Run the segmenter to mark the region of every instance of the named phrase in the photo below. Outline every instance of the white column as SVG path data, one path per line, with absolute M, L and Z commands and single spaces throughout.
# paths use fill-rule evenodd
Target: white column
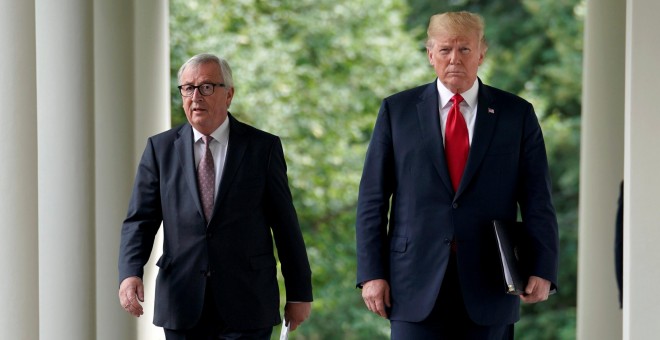
M 0 111 L 0 120 L 3 126 L 0 136 L 0 213 L 2 220 L 0 227 L 0 271 L 0 300 L 3 306 L 0 312 L 0 331 L 4 339 L 38 339 L 39 311 L 38 291 L 37 186 L 37 125 L 34 5 L 33 1 L 0 1 L 0 47 L 0 97 L 3 107 Z
M 133 147 L 134 127 L 134 63 L 134 17 L 132 0 L 94 0 L 94 66 L 95 84 L 94 91 L 95 157 L 96 265 L 96 340 L 137 339 L 136 320 L 122 309 L 118 301 L 118 272 L 117 265 L 121 223 L 125 217 L 132 183 L 135 172 Z
M 660 332 L 660 323 L 658 319 L 660 312 L 660 297 L 657 293 L 660 280 L 660 213 L 658 195 L 660 188 L 660 140 L 659 136 L 660 118 L 658 111 L 658 87 L 657 82 L 660 77 L 660 65 L 657 60 L 660 55 L 660 37 L 657 33 L 660 29 L 658 18 L 660 11 L 660 3 L 656 0 L 627 0 L 627 6 L 625 84 L 625 165 L 624 250 L 624 314 L 623 331 L 624 339 L 657 339 Z
M 134 2 L 135 20 L 135 99 L 135 147 L 134 151 L 135 163 L 135 170 L 146 144 L 146 139 L 150 136 L 170 128 L 170 101 L 169 38 L 169 2 L 165 0 L 142 0 Z M 157 236 L 149 263 L 145 267 L 145 313 L 138 321 L 138 338 L 146 340 L 164 339 L 163 331 L 152 324 L 153 317 L 155 282 L 157 270 L 155 263 L 162 252 L 162 230 Z
M 135 87 L 136 95 L 135 108 L 136 112 L 135 116 L 136 166 L 146 144 L 146 138 L 157 133 L 164 131 L 170 127 L 170 91 L 171 87 L 170 78 L 169 37 L 169 0 L 143 0 L 134 2 L 135 20 L 135 39 L 134 43 L 135 55 Z
M 624 84 L 625 4 L 619 0 L 586 0 L 587 12 L 584 38 L 582 116 L 580 178 L 578 281 L 577 322 L 577 339 L 590 340 L 620 339 L 622 330 L 614 265 L 614 241 L 615 221 L 619 184 L 623 177 L 624 106 L 623 101 Z
M 93 57 L 92 38 L 92 0 L 36 0 L 37 84 L 38 121 L 39 238 L 39 300 L 40 339 L 90 340 L 95 338 L 95 294 L 94 279 L 95 271 L 94 232 L 94 137 L 93 133 L 94 99 Z

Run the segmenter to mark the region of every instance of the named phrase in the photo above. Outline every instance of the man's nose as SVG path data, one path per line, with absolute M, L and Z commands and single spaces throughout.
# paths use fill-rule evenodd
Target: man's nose
M 450 64 L 454 65 L 455 64 L 459 64 L 460 62 L 460 55 L 459 51 L 456 50 L 452 50 L 450 54 Z
M 198 101 L 202 99 L 203 97 L 201 93 L 200 88 L 194 88 L 193 91 L 191 98 L 192 96 L 193 101 Z

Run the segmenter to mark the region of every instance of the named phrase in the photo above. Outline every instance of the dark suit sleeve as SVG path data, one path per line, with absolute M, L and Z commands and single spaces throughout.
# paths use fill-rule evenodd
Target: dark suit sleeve
M 144 266 L 148 260 L 151 252 L 155 237 L 162 220 L 162 213 L 160 201 L 159 178 L 157 164 L 152 140 L 150 138 L 141 159 L 136 176 L 126 218 L 122 225 L 119 258 L 119 283 L 129 276 L 137 276 L 142 278 Z
M 297 217 L 288 183 L 286 164 L 281 143 L 278 137 L 272 145 L 268 163 L 266 193 L 268 216 L 281 265 L 282 274 L 285 281 L 286 297 L 287 301 L 308 302 L 312 300 L 311 270 L 309 264 L 304 241 Z
M 376 122 L 370 143 L 367 152 L 359 189 L 356 226 L 357 262 L 357 285 L 370 280 L 387 278 L 389 269 L 388 259 L 387 236 L 388 215 L 390 200 L 396 180 L 394 173 L 394 163 L 392 137 L 387 101 L 383 101 Z
M 623 180 L 620 185 L 620 189 L 617 208 L 615 226 L 615 243 L 614 247 L 615 253 L 615 268 L 617 284 L 619 292 L 619 298 L 620 308 L 622 308 L 623 296 L 623 213 L 624 199 L 623 195 L 624 185 Z
M 529 245 L 532 256 L 530 267 L 531 274 L 551 281 L 553 289 L 557 284 L 558 258 L 558 227 L 551 195 L 552 189 L 545 146 L 541 129 L 536 115 L 531 105 L 528 103 L 528 110 L 525 114 L 524 130 L 521 153 L 518 200 L 520 205 L 522 218 L 529 238 Z

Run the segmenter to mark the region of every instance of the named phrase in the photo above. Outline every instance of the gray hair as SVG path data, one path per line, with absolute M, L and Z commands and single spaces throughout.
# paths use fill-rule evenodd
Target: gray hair
M 230 67 L 228 63 L 225 59 L 220 58 L 215 55 L 207 53 L 203 53 L 194 56 L 187 60 L 180 68 L 178 72 L 177 77 L 180 84 L 181 80 L 181 76 L 182 74 L 188 66 L 198 66 L 207 63 L 214 63 L 220 66 L 221 74 L 224 82 L 227 88 L 233 88 L 234 86 L 232 72 Z

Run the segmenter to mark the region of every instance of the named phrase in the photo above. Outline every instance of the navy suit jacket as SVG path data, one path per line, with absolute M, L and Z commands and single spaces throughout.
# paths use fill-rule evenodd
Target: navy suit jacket
M 623 237 L 624 193 L 624 182 L 622 181 L 620 185 L 620 191 L 618 200 L 615 224 L 615 244 L 614 248 L 615 254 L 615 270 L 618 289 L 620 308 L 622 308 L 623 304 L 623 254 L 624 242 Z
M 269 327 L 280 322 L 278 285 L 276 275 L 277 268 L 273 250 L 274 238 L 285 282 L 287 301 L 312 301 L 311 273 L 302 236 L 288 185 L 285 160 L 279 138 L 244 124 L 229 115 L 230 131 L 225 166 L 210 223 L 206 225 L 196 182 L 196 169 L 194 161 L 192 126 L 186 124 L 149 138 L 138 169 L 127 215 L 122 228 L 119 261 L 119 281 L 131 276 L 143 277 L 143 268 L 151 252 L 155 235 L 162 222 L 164 236 L 162 257 L 156 262 L 159 269 L 156 283 L 154 324 L 169 329 L 185 329 L 194 326 L 202 312 L 205 290 L 212 290 L 220 316 L 230 328 L 247 329 Z
M 492 229 L 492 219 L 516 220 L 519 209 L 526 228 L 519 231 L 532 251 L 528 268 L 531 274 L 549 280 L 556 286 L 558 261 L 558 231 L 555 213 L 551 198 L 551 188 L 544 142 L 538 120 L 530 103 L 514 95 L 483 84 L 479 79 L 478 108 L 473 137 L 465 170 L 458 190 L 454 193 L 446 164 L 439 115 L 438 91 L 435 82 L 399 93 L 385 99 L 381 106 L 367 153 L 359 193 L 356 228 L 358 269 L 357 284 L 374 279 L 385 279 L 390 283 L 392 303 L 390 314 L 392 320 L 419 322 L 427 317 L 435 304 L 450 254 L 450 240 L 455 239 L 457 243 L 457 271 L 466 308 L 471 319 L 481 325 L 511 324 L 519 319 L 519 297 L 506 295 Z

